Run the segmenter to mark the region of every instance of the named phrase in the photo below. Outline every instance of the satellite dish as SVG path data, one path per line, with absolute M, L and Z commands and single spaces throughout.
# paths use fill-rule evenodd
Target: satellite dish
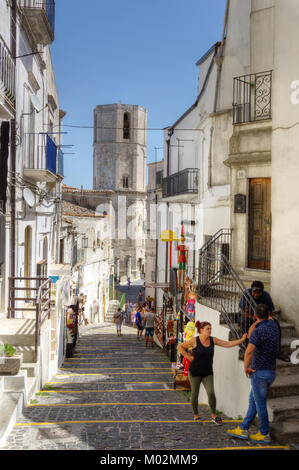
M 37 96 L 38 95 L 31 95 L 31 100 L 32 104 L 38 113 L 39 112 L 40 112 L 42 108 L 42 105 L 39 100 Z
M 29 207 L 33 207 L 35 204 L 35 197 L 33 193 L 29 188 L 25 188 L 23 192 L 23 197 L 26 203 Z

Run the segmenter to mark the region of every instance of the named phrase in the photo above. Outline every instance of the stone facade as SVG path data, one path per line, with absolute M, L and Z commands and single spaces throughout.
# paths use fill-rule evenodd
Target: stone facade
M 109 194 L 103 194 L 105 200 L 108 196 L 114 213 L 115 229 L 113 244 L 115 259 L 115 275 L 123 277 L 138 278 L 144 274 L 145 268 L 145 235 L 144 228 L 146 213 L 146 182 L 145 178 L 146 162 L 147 111 L 142 106 L 119 104 L 101 105 L 97 106 L 94 111 L 94 181 L 93 185 L 95 191 L 113 191 Z M 101 198 L 94 198 L 92 207 L 97 210 L 96 200 L 101 205 L 106 202 Z

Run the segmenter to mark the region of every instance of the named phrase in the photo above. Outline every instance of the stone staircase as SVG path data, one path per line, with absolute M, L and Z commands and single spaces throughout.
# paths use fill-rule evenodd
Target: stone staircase
M 269 390 L 268 397 L 268 405 L 270 424 L 270 431 L 273 438 L 278 442 L 282 444 L 299 443 L 299 365 L 284 362 L 278 359 L 276 377 L 275 381 Z M 283 319 L 280 311 L 277 306 L 273 315 L 280 323 L 282 335 L 281 344 L 281 351 L 288 354 L 290 358 L 293 351 L 290 344 L 299 337 L 293 324 Z M 244 351 L 240 349 L 239 357 L 242 361 L 244 357 Z
M 21 366 L 20 372 L 24 372 L 26 379 L 26 400 L 29 401 L 37 387 L 38 365 L 35 361 L 35 321 L 33 318 L 13 319 L 9 319 L 5 318 L 0 321 L 0 340 L 4 342 L 13 345 L 16 349 L 16 353 L 23 353 L 23 362 Z
M 17 375 L 6 375 L 0 376 L 0 446 L 4 442 L 10 431 L 19 417 L 22 413 L 23 409 L 30 401 L 38 389 L 38 364 L 34 361 L 35 349 L 35 320 L 31 318 L 17 319 L 12 319 L 2 318 L 0 321 L 0 340 L 4 342 L 13 345 L 16 349 L 16 353 L 23 353 L 23 362 L 20 370 Z
M 273 438 L 279 443 L 284 444 L 299 443 L 299 365 L 287 363 L 277 359 L 277 374 L 275 382 L 269 390 L 268 401 L 268 405 L 270 424 L 270 431 Z M 226 315 L 230 320 L 234 328 L 238 331 L 238 326 L 236 322 L 236 315 L 238 311 L 238 302 L 240 298 L 240 292 L 233 284 L 226 281 L 222 284 L 221 279 L 218 283 L 209 288 L 209 297 L 200 297 L 200 302 L 208 306 L 212 306 L 221 311 L 221 307 L 225 309 Z M 299 334 L 296 330 L 294 324 L 290 322 L 282 316 L 279 306 L 276 306 L 272 316 L 279 321 L 282 333 L 281 346 L 281 351 L 290 355 L 295 351 L 291 348 L 291 344 L 295 339 L 299 339 Z M 225 317 L 222 313 L 220 319 L 220 323 L 228 328 Z M 240 348 L 239 359 L 243 361 L 244 355 L 244 349 Z M 246 287 L 250 287 L 252 280 L 247 278 L 246 282 L 242 279 Z M 234 339 L 233 334 L 230 332 L 230 339 Z
M 120 303 L 118 300 L 110 300 L 108 310 L 106 314 L 105 321 L 107 323 L 113 323 L 113 319 L 114 315 L 119 307 Z

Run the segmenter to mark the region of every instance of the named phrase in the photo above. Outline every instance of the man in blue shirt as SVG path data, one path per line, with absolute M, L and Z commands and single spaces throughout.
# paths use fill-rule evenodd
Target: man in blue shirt
M 143 321 L 140 309 L 139 307 L 138 310 L 136 314 L 136 319 L 137 335 L 137 339 L 141 339 L 142 335 L 143 327 Z
M 254 312 L 245 295 L 243 295 L 239 303 L 239 309 L 238 324 L 241 331 L 241 335 L 248 332 L 249 329 L 254 322 Z M 262 304 L 267 305 L 270 312 L 274 312 L 274 305 L 270 295 L 267 291 L 264 290 L 264 284 L 260 281 L 255 281 L 251 284 L 251 288 L 246 291 L 253 299 L 257 305 Z
M 252 441 L 267 444 L 271 443 L 271 438 L 269 434 L 269 422 L 267 408 L 267 391 L 274 381 L 276 376 L 276 361 L 279 349 L 280 339 L 280 334 L 279 327 L 274 320 L 268 319 L 269 315 L 269 306 L 261 304 L 256 307 L 255 312 L 257 319 L 255 328 L 250 337 L 248 346 L 245 353 L 244 364 L 245 375 L 251 379 L 251 391 L 249 399 L 249 407 L 245 418 L 241 426 L 233 430 L 226 431 L 232 436 L 244 439 L 250 438 Z M 260 428 L 258 433 L 254 435 L 249 435 L 249 429 L 257 414 L 258 415 Z

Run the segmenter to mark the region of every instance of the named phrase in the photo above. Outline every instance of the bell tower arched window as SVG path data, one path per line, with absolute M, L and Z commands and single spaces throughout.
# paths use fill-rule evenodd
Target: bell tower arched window
M 123 187 L 124 189 L 128 189 L 129 187 L 129 177 L 125 175 L 124 177 L 123 175 Z
M 123 138 L 126 139 L 130 139 L 130 114 L 126 112 L 127 113 L 124 113 L 123 131 Z

